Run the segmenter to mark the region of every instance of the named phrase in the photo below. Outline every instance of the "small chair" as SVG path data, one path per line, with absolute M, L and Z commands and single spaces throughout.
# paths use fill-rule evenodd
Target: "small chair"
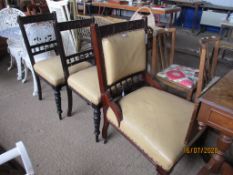
M 17 80 L 21 80 L 22 78 L 22 70 L 21 63 L 22 65 L 21 57 L 21 53 L 23 49 L 21 41 L 21 35 L 18 23 L 17 22 L 17 17 L 20 16 L 25 16 L 25 14 L 21 11 L 17 9 L 8 7 L 4 8 L 5 9 L 0 10 L 0 33 L 4 33 L 4 37 L 6 37 L 8 38 L 7 42 L 8 48 L 8 52 L 9 50 L 11 60 L 10 61 L 10 65 L 8 69 L 9 70 L 11 70 L 13 66 L 13 62 L 15 58 L 17 69 Z
M 96 61 L 98 73 L 100 89 L 102 99 L 104 116 L 104 124 L 102 132 L 103 137 L 107 142 L 107 130 L 110 123 L 113 126 L 144 154 L 156 167 L 160 174 L 169 174 L 182 155 L 185 147 L 191 145 L 195 140 L 204 131 L 198 131 L 198 126 L 196 116 L 198 109 L 198 105 L 181 98 L 173 95 L 161 90 L 159 84 L 153 80 L 152 76 L 146 72 L 147 62 L 147 22 L 142 20 L 132 21 L 126 23 L 121 23 L 104 26 L 91 25 L 92 37 L 92 43 Z M 203 44 L 203 55 L 204 54 L 206 43 Z M 197 87 L 202 88 L 203 82 Z M 204 72 L 202 72 L 199 76 L 203 76 Z
M 71 66 L 79 64 L 85 64 L 88 62 L 94 62 L 94 56 L 92 48 L 81 51 L 71 55 L 65 51 L 64 43 L 61 33 L 72 30 L 86 28 L 90 27 L 91 23 L 95 23 L 93 19 L 82 19 L 84 20 L 79 20 L 57 23 L 56 23 L 54 27 L 56 32 L 60 54 L 60 56 L 63 68 L 65 80 L 68 86 L 68 107 L 71 116 L 72 104 L 72 90 L 79 95 L 91 105 L 94 110 L 94 118 L 95 138 L 98 143 L 98 137 L 100 133 L 99 129 L 100 125 L 100 119 L 101 111 L 100 113 L 101 103 L 101 98 L 98 81 L 96 66 L 94 65 L 75 73 L 71 74 L 68 70 Z
M 186 99 L 191 101 L 194 93 L 196 90 L 198 79 L 198 75 L 199 71 L 201 71 L 200 67 L 197 69 L 190 67 L 173 64 L 174 55 L 175 47 L 176 34 L 176 30 L 175 28 L 171 28 L 169 29 L 163 29 L 165 30 L 159 32 L 155 37 L 154 42 L 154 49 L 153 47 L 155 53 L 153 58 L 152 59 L 152 73 L 156 75 L 156 79 L 158 79 L 160 83 L 166 87 L 169 87 L 185 93 L 186 95 Z M 205 55 L 211 57 L 210 60 L 211 58 L 213 64 L 217 64 L 218 54 L 217 50 L 219 50 L 219 42 L 216 42 L 215 48 L 213 50 L 212 55 Z M 217 65 L 212 65 L 213 70 L 210 71 L 214 72 L 215 70 L 215 66 Z M 202 55 L 200 53 L 200 64 L 202 60 L 203 61 L 201 58 Z M 208 51 L 210 50 L 209 48 Z
M 34 175 L 35 173 L 29 156 L 25 146 L 24 145 L 22 141 L 20 141 L 16 143 L 16 147 L 2 154 L 0 154 L 0 165 L 1 165 L 15 158 L 20 157 L 22 160 L 23 165 L 26 172 L 26 175 Z
M 34 34 L 34 39 L 32 43 L 29 33 L 30 33 L 26 28 L 29 24 L 38 23 L 38 27 L 42 22 L 50 22 L 54 23 L 56 20 L 56 14 L 54 13 L 52 14 L 46 14 L 33 16 L 21 17 L 18 18 L 19 23 L 29 57 L 32 66 L 34 71 L 38 87 L 38 97 L 40 101 L 42 99 L 42 95 L 40 82 L 40 78 L 43 79 L 53 88 L 54 92 L 57 111 L 60 120 L 62 119 L 61 98 L 60 91 L 62 87 L 66 85 L 66 82 L 64 76 L 61 62 L 59 56 L 51 53 L 51 51 L 57 52 L 57 42 L 53 29 L 53 33 L 47 33 L 46 37 L 39 38 L 40 35 L 36 36 Z M 88 67 L 90 65 L 87 63 L 81 63 L 70 67 L 69 72 L 73 73 Z M 41 61 L 36 61 L 36 57 L 38 57 L 42 54 L 47 54 L 47 57 Z

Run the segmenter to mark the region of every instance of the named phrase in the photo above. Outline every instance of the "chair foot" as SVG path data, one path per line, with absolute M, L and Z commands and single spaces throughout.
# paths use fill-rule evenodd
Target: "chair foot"
M 100 129 L 99 131 L 100 125 L 100 118 L 101 112 L 100 111 L 100 107 L 94 107 L 94 119 L 93 117 L 94 121 L 94 127 L 95 139 L 97 143 L 99 141 L 99 137 L 98 139 L 100 133 Z
M 157 170 L 157 174 L 160 175 L 168 175 L 169 173 L 162 168 L 161 167 L 157 167 L 156 170 Z
M 98 135 L 94 136 L 97 137 L 95 139 L 97 144 L 99 141 L 99 136 Z
M 62 114 L 61 103 L 61 99 L 60 88 L 55 88 L 54 91 L 55 100 L 57 109 L 57 112 L 59 116 L 59 119 L 62 120 Z

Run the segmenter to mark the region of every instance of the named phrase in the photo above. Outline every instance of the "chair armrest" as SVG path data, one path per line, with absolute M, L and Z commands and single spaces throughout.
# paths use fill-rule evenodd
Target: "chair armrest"
M 103 96 L 102 94 L 102 98 L 104 102 L 107 106 L 111 108 L 115 115 L 118 123 L 118 127 L 120 127 L 120 122 L 121 122 L 123 117 L 122 116 L 122 112 L 120 106 L 115 102 L 110 100 L 109 95 L 107 95 L 106 92 Z
M 151 86 L 157 89 L 162 90 L 162 89 L 159 83 L 152 78 L 152 75 L 148 74 L 150 73 L 145 73 L 144 78 L 146 83 L 147 83 Z
M 205 87 L 201 92 L 201 96 L 202 95 L 215 84 L 219 81 L 217 80 L 220 80 L 220 77 L 216 76 L 214 77 L 213 78 Z

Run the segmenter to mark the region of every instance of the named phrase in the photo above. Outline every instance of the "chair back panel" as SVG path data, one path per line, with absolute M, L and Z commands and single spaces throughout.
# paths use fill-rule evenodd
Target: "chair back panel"
M 66 0 L 58 1 L 46 0 L 50 13 L 55 12 L 57 17 L 57 21 L 60 22 L 64 22 L 69 21 L 71 20 L 70 15 L 68 8 L 68 2 L 70 1 Z M 73 30 L 69 30 L 62 32 L 62 34 L 63 42 L 67 43 L 64 45 L 66 46 L 65 49 L 67 53 L 68 54 L 72 54 L 76 53 L 77 45 L 74 32 Z
M 195 140 L 195 136 L 199 133 L 198 127 L 199 127 L 198 123 L 197 118 L 198 111 L 200 104 L 198 99 L 203 92 L 203 88 L 205 92 L 208 88 L 212 87 L 207 84 L 213 84 L 211 81 L 214 77 L 215 72 L 218 59 L 218 55 L 220 46 L 220 41 L 219 37 L 211 36 L 213 37 L 209 37 L 201 38 L 200 41 L 200 61 L 198 78 L 196 94 L 195 95 L 195 103 L 196 107 L 192 117 L 192 119 L 190 123 L 189 129 L 186 136 L 185 142 L 188 143 L 193 140 Z
M 63 37 L 63 32 L 65 32 L 78 29 L 86 28 L 90 27 L 91 24 L 94 23 L 94 19 L 92 18 L 88 18 L 90 19 L 77 20 L 64 22 L 58 23 L 56 22 L 54 26 L 55 31 L 58 42 L 58 44 L 61 60 L 65 76 L 65 78 L 68 78 L 69 74 L 68 67 L 85 61 L 90 61 L 94 59 L 94 56 L 92 48 L 82 51 L 77 51 L 74 53 L 67 53 L 66 50 L 67 45 L 66 47 L 67 41 L 66 43 L 66 38 Z
M 21 17 L 18 18 L 19 24 L 23 37 L 24 41 L 32 66 L 34 65 L 36 61 L 35 60 L 39 55 L 43 55 L 43 57 L 47 54 L 51 54 L 51 51 L 54 52 L 57 50 L 57 43 L 53 26 L 54 21 L 56 21 L 56 14 L 46 14 L 44 15 L 37 15 L 33 16 Z
M 146 51 L 147 47 L 147 31 L 148 31 L 146 19 L 142 20 L 138 20 L 107 25 L 103 26 L 99 26 L 96 24 L 91 26 L 91 32 L 93 49 L 94 51 L 96 64 L 97 66 L 100 89 L 102 94 L 109 94 L 111 98 L 117 98 L 136 89 L 140 86 L 145 83 L 144 79 L 144 75 L 146 67 L 147 57 Z M 138 49 L 140 50 L 138 54 Z M 120 76 L 116 74 L 117 72 Z
M 5 30 L 11 28 L 17 27 L 19 26 L 17 21 L 17 17 L 20 16 L 25 16 L 25 14 L 21 11 L 17 9 L 13 8 L 12 8 L 6 7 L 8 8 L 5 8 L 1 10 L 0 11 L 0 30 Z
M 54 49 L 56 49 L 53 47 L 56 47 L 56 40 L 55 33 L 53 28 L 53 24 L 50 20 L 50 22 L 43 22 L 30 24 L 26 25 L 26 33 L 28 37 L 29 43 L 30 44 L 32 53 L 35 57 L 36 62 L 42 60 L 40 59 L 46 58 L 50 55 L 53 54 L 55 55 Z
M 105 65 L 107 85 L 111 85 L 124 77 L 143 71 L 146 69 L 146 52 L 145 33 L 144 29 L 139 29 L 141 30 L 125 32 L 117 34 L 116 35 L 107 37 L 102 40 L 103 52 L 105 58 Z
M 220 46 L 220 41 L 219 37 L 211 36 L 213 37 L 209 37 L 201 38 L 200 41 L 200 61 L 198 78 L 196 95 L 195 97 L 195 101 L 198 101 L 199 96 L 202 94 L 202 91 L 205 87 L 214 77 L 215 72 L 218 59 L 219 50 Z
M 176 35 L 176 29 L 174 28 L 164 28 L 166 29 L 161 28 L 160 30 L 159 28 L 154 37 L 153 45 L 154 45 L 152 52 L 154 52 L 153 55 L 153 57 L 151 63 L 151 73 L 154 74 L 155 74 L 165 69 L 170 66 L 173 62 L 175 49 Z

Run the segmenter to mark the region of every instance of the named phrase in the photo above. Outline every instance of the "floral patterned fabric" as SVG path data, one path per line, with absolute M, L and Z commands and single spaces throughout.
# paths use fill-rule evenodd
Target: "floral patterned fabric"
M 192 88 L 196 85 L 198 76 L 198 69 L 194 69 L 189 67 L 182 66 L 174 64 L 172 64 L 167 68 L 157 74 L 157 76 L 158 76 L 165 79 L 169 80 L 180 85 L 188 88 Z

